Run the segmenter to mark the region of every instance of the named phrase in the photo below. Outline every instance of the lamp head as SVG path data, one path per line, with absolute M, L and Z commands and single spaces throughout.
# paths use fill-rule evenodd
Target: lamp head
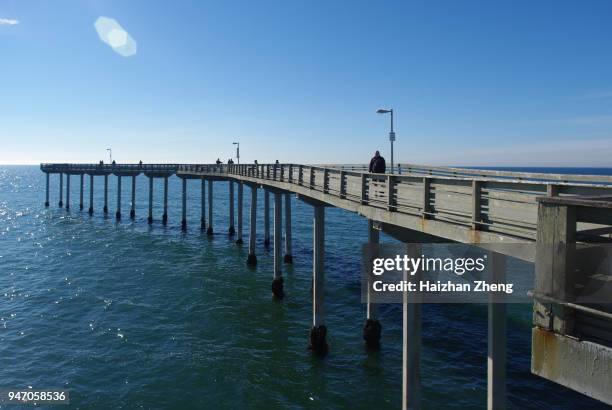
M 392 111 L 389 109 L 378 109 L 376 112 L 379 114 L 384 114 L 389 113 Z

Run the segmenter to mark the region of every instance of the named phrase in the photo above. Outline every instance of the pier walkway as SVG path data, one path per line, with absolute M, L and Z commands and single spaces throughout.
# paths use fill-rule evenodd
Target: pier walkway
M 264 189 L 265 240 L 270 241 L 269 195 L 273 195 L 274 259 L 272 290 L 274 297 L 283 298 L 282 262 L 292 263 L 290 194 L 314 206 L 313 287 L 313 315 L 309 347 L 323 355 L 327 350 L 324 305 L 325 208 L 331 206 L 357 213 L 369 220 L 369 243 L 377 244 L 380 230 L 404 243 L 459 242 L 487 248 L 498 244 L 531 243 L 535 246 L 507 247 L 507 256 L 535 263 L 536 271 L 532 349 L 532 372 L 610 404 L 612 399 L 612 308 L 610 304 L 589 307 L 573 303 L 569 297 L 580 282 L 570 274 L 580 262 L 567 256 L 567 244 L 609 242 L 612 231 L 612 176 L 600 176 L 530 173 L 409 165 L 399 166 L 394 174 L 371 174 L 361 165 L 235 164 L 40 164 L 47 177 L 45 205 L 49 207 L 49 174 L 60 174 L 59 205 L 70 209 L 70 176 L 78 176 L 80 183 L 79 209 L 84 209 L 84 176 L 90 176 L 89 212 L 94 213 L 93 192 L 95 175 L 104 179 L 104 212 L 108 213 L 108 177 L 117 176 L 118 187 L 115 217 L 122 218 L 121 181 L 126 177 L 131 179 L 131 200 L 130 217 L 134 218 L 136 179 L 140 173 L 149 178 L 149 224 L 153 221 L 153 179 L 164 179 L 164 211 L 161 222 L 167 223 L 168 178 L 173 175 L 182 179 L 182 228 L 187 226 L 186 204 L 188 179 L 201 180 L 201 226 L 209 234 L 213 234 L 214 181 L 229 181 L 228 234 L 237 236 L 238 245 L 243 242 L 243 186 L 250 188 L 249 265 L 257 264 L 255 243 L 258 189 Z M 488 370 L 488 407 L 498 409 L 505 407 L 505 305 L 489 303 Z M 420 408 L 420 306 L 404 302 L 404 353 L 403 408 Z M 380 327 L 374 305 L 367 303 L 363 337 L 369 345 L 376 346 L 380 338 Z M 285 219 L 285 243 L 281 242 L 283 207 Z M 237 210 L 234 209 L 234 185 L 237 185 Z

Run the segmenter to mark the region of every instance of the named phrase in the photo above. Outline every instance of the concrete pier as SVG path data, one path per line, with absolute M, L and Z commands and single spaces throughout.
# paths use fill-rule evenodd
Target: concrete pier
M 284 290 L 282 273 L 281 268 L 281 253 L 282 231 L 282 203 L 281 196 L 282 194 L 275 192 L 274 195 L 274 253 L 273 257 L 274 261 L 274 271 L 272 285 L 272 289 L 273 297 L 277 299 L 282 299 L 284 296 Z
M 163 209 L 162 222 L 165 226 L 166 225 L 168 220 L 168 177 L 164 177 L 164 184 L 163 205 Z M 185 181 L 184 178 L 183 181 Z
M 237 219 L 238 217 L 238 222 L 237 237 L 236 244 L 243 244 L 243 191 L 244 185 L 241 181 L 238 184 L 238 214 Z
M 382 328 L 378 318 L 378 310 L 377 305 L 371 302 L 371 274 L 368 277 L 369 280 L 366 307 L 366 319 L 363 328 L 363 338 L 368 349 L 377 350 L 380 346 L 380 341 Z M 372 253 L 372 259 L 376 257 L 375 249 L 379 244 L 379 230 L 374 228 L 374 223 L 372 220 L 368 220 L 368 243 L 371 247 L 370 250 Z M 371 267 L 369 267 L 367 272 L 371 272 Z
M 153 219 L 153 177 L 149 175 L 149 208 L 148 223 L 152 225 Z
M 104 214 L 107 214 L 108 212 L 108 174 L 105 174 L 104 177 L 104 203 L 103 210 Z
M 83 210 L 84 206 L 84 199 L 83 201 L 84 195 L 84 174 L 81 174 L 79 175 L 80 179 L 80 194 L 79 209 L 82 210 Z
M 135 210 L 136 190 L 136 175 L 132 175 L 131 186 L 131 203 L 130 218 L 133 219 L 135 218 Z
M 213 234 L 213 180 L 209 178 L 208 183 L 208 227 L 206 232 L 208 236 Z
M 291 194 L 289 193 L 284 194 L 285 200 L 285 248 L 284 263 L 293 264 L 292 247 L 291 219 Z
M 70 179 L 70 174 L 66 174 L 66 196 L 65 209 L 68 211 L 70 208 L 70 183 L 71 177 Z
M 94 211 L 93 204 L 94 183 L 94 175 L 90 173 L 89 193 L 89 207 L 88 211 L 90 215 L 92 215 Z
M 186 204 L 187 198 L 187 179 L 183 178 L 182 181 L 182 215 L 181 226 L 183 230 L 186 230 L 187 226 L 187 214 L 186 216 L 187 208 Z
M 121 204 L 122 182 L 122 178 L 119 174 L 117 177 L 117 200 L 116 219 L 119 220 L 121 219 Z
M 251 191 L 250 216 L 249 245 L 249 251 L 247 261 L 247 265 L 253 266 L 257 264 L 256 251 L 256 233 L 257 211 L 257 185 L 252 184 L 250 185 Z
M 313 308 L 313 322 L 310 332 L 309 349 L 319 355 L 324 356 L 328 351 L 328 347 L 326 339 L 327 329 L 325 325 L 324 314 L 324 288 L 325 272 L 324 268 L 325 246 L 325 207 L 322 205 L 314 205 L 313 254 L 313 284 L 312 288 Z
M 264 188 L 264 244 L 267 248 L 270 243 L 270 206 L 269 191 Z
M 50 176 L 48 172 L 46 173 L 45 174 L 46 178 L 46 182 L 45 201 L 45 207 L 49 207 L 49 188 Z
M 231 236 L 235 235 L 234 218 L 234 183 L 233 181 L 229 181 L 229 227 L 228 231 L 230 236 Z
M 504 297 L 503 293 L 499 294 L 489 294 L 488 315 L 488 350 L 487 373 L 487 406 L 488 410 L 502 410 L 506 408 L 506 305 L 503 301 Z M 491 283 L 505 283 L 506 256 L 491 251 L 490 256 L 492 271 Z
M 58 205 L 59 207 L 63 207 L 63 173 L 59 173 L 59 201 Z
M 206 198 L 206 181 L 203 177 L 201 180 L 201 228 L 202 230 L 206 228 L 205 206 Z
M 421 409 L 421 373 L 420 369 L 421 361 L 421 345 L 422 341 L 421 334 L 421 304 L 417 299 L 419 294 L 412 294 L 403 291 L 403 353 L 402 361 L 403 365 L 402 378 L 402 409 Z M 411 257 L 417 257 L 421 254 L 420 245 L 414 244 L 408 244 L 406 254 Z M 421 272 L 417 272 L 410 280 L 415 281 L 420 280 L 421 276 Z M 408 281 L 410 273 L 404 271 L 404 280 Z

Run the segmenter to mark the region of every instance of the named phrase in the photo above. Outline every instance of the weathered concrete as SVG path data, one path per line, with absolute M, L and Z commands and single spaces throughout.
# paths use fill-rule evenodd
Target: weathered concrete
M 152 225 L 153 219 L 153 177 L 149 176 L 149 208 L 148 223 Z
M 135 218 L 135 211 L 136 191 L 136 175 L 131 176 L 131 203 L 130 218 L 133 219 Z
M 264 188 L 264 244 L 267 248 L 270 243 L 270 202 L 269 197 L 270 195 L 268 190 Z
M 230 236 L 231 236 L 235 235 L 234 216 L 234 182 L 230 180 L 228 186 L 229 184 L 229 227 L 228 231 Z
M 256 249 L 256 234 L 257 212 L 257 187 L 254 183 L 250 186 L 251 190 L 250 219 L 249 242 L 249 251 L 247 261 L 247 265 L 253 266 L 257 264 Z
M 420 369 L 421 365 L 421 304 L 418 299 L 418 294 L 411 294 L 408 292 L 403 292 L 403 348 L 402 409 L 421 409 L 421 373 Z M 410 244 L 407 247 L 407 255 L 417 257 L 421 254 L 420 245 Z M 412 280 L 419 280 L 422 272 L 418 272 L 414 275 Z M 404 270 L 404 280 L 408 280 L 409 273 Z
M 84 206 L 84 174 L 80 174 L 79 176 L 80 180 L 80 194 L 79 209 L 82 210 L 83 210 Z
M 281 193 L 274 193 L 274 256 L 273 254 L 274 262 L 274 270 L 272 286 L 272 290 L 273 296 L 277 299 L 282 299 L 284 296 L 284 290 L 282 273 L 281 268 L 281 253 L 282 231 L 282 208 Z
M 238 222 L 237 237 L 236 244 L 243 245 L 243 201 L 244 203 L 243 197 L 243 193 L 244 185 L 241 181 L 238 184 Z
M 46 180 L 45 203 L 45 207 L 49 207 L 49 188 L 50 176 L 48 172 L 46 173 L 45 174 Z
M 63 173 L 59 173 L 59 201 L 58 205 L 60 208 L 63 207 Z
M 94 183 L 94 175 L 92 174 L 90 174 L 89 193 L 90 198 L 89 199 L 89 207 L 88 211 L 90 215 L 92 215 L 94 211 L 93 203 Z
M 206 194 L 206 181 L 203 177 L 201 180 L 201 228 L 202 230 L 206 229 L 206 219 L 205 215 L 206 209 L 205 210 Z
M 70 184 L 71 176 L 68 172 L 66 175 L 66 196 L 65 209 L 68 211 L 70 208 Z
M 168 220 L 168 177 L 164 177 L 164 182 L 163 207 L 162 222 L 165 226 L 166 225 Z M 185 179 L 182 180 L 185 181 Z
M 108 174 L 105 174 L 104 177 L 104 201 L 103 210 L 104 214 L 107 214 L 108 212 Z
M 187 204 L 186 206 L 187 198 L 187 180 L 186 178 L 182 178 L 182 215 L 181 226 L 183 230 L 186 230 L 187 226 Z
M 378 319 L 378 310 L 377 305 L 371 302 L 371 265 L 368 269 L 369 274 L 368 292 L 366 296 L 366 319 L 363 328 L 363 338 L 365 341 L 367 348 L 374 350 L 379 349 L 382 329 L 381 325 Z M 379 244 L 379 230 L 374 228 L 374 223 L 372 220 L 368 220 L 368 243 L 371 247 L 371 250 L 374 254 L 374 250 Z M 372 258 L 376 257 L 375 253 Z
M 291 220 L 291 193 L 287 193 L 284 195 L 285 199 L 285 249 L 284 262 L 289 264 L 293 263 L 292 246 Z
M 325 271 L 324 267 L 325 249 L 325 207 L 320 205 L 314 205 L 314 212 L 313 255 L 313 323 L 310 332 L 309 349 L 319 355 L 325 355 L 328 351 L 328 345 L 326 339 L 327 329 L 325 325 L 324 314 L 324 291 Z
M 488 314 L 488 359 L 487 364 L 488 384 L 487 407 L 490 410 L 502 410 L 506 408 L 506 304 L 503 303 L 504 297 L 503 293 L 489 295 Z M 491 251 L 489 259 L 492 267 L 491 283 L 506 283 L 505 276 L 506 263 L 505 256 Z
M 121 184 L 122 178 L 119 174 L 117 177 L 117 204 L 116 215 L 116 219 L 119 220 L 121 219 L 121 193 L 122 189 Z
M 213 181 L 212 179 L 208 179 L 208 222 L 207 235 L 212 235 L 213 233 Z

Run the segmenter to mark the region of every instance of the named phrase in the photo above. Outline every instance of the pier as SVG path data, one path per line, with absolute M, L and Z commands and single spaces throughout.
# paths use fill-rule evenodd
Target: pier
M 573 296 L 582 279 L 573 273 L 578 270 L 584 275 L 602 274 L 589 265 L 590 258 L 575 258 L 573 245 L 612 242 L 612 176 L 523 173 L 411 165 L 398 166 L 393 174 L 372 174 L 362 165 L 234 164 L 40 164 L 46 176 L 45 206 L 50 206 L 50 174 L 59 174 L 59 206 L 70 210 L 71 176 L 78 176 L 80 183 L 80 209 L 83 209 L 83 182 L 85 174 L 90 176 L 89 214 L 96 212 L 93 201 L 94 176 L 104 179 L 104 214 L 108 213 L 108 177 L 116 177 L 119 188 L 123 177 L 131 177 L 131 218 L 135 218 L 135 200 L 136 178 L 141 175 L 148 178 L 148 223 L 153 223 L 153 186 L 155 178 L 164 180 L 164 211 L 160 221 L 168 223 L 168 178 L 173 175 L 182 179 L 182 217 L 178 224 L 184 229 L 189 225 L 186 209 L 188 179 L 201 181 L 201 229 L 211 236 L 213 232 L 214 182 L 228 181 L 230 203 L 226 228 L 220 228 L 223 233 L 235 237 L 238 245 L 243 243 L 243 198 L 245 185 L 251 196 L 247 265 L 257 265 L 256 235 L 258 210 L 257 191 L 264 189 L 264 238 L 266 246 L 270 241 L 270 195 L 273 207 L 273 271 L 271 275 L 271 296 L 276 299 L 288 298 L 283 289 L 283 264 L 304 262 L 293 257 L 291 238 L 291 194 L 313 207 L 312 314 L 308 344 L 314 355 L 324 356 L 328 351 L 325 320 L 325 212 L 327 207 L 335 207 L 356 213 L 368 220 L 368 243 L 377 244 L 380 231 L 406 244 L 456 242 L 487 248 L 495 244 L 532 243 L 533 247 L 507 247 L 507 254 L 493 254 L 493 271 L 502 272 L 506 255 L 535 264 L 534 307 L 532 338 L 532 372 L 540 376 L 612 405 L 612 304 L 581 305 Z M 421 408 L 420 367 L 421 335 L 421 306 L 408 300 L 405 292 L 403 307 L 403 408 Z M 488 306 L 488 409 L 505 408 L 506 342 L 505 305 L 491 302 Z M 370 349 L 381 344 L 381 324 L 376 305 L 367 301 L 364 314 L 363 338 Z M 116 197 L 115 219 L 122 219 L 121 188 Z M 238 189 L 237 226 L 234 226 L 234 187 Z M 408 252 L 416 252 L 415 246 L 408 246 Z M 282 244 L 283 214 L 285 233 Z M 214 220 L 217 227 L 223 222 Z

